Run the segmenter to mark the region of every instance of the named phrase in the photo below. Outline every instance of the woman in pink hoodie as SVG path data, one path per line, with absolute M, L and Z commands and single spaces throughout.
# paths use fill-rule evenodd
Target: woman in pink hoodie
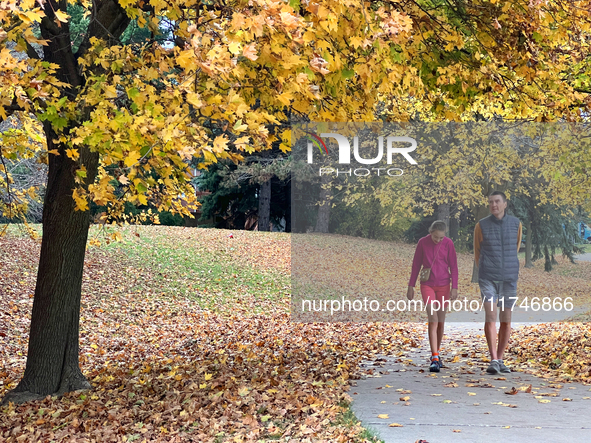
M 425 271 L 429 274 L 425 281 L 421 278 L 420 288 L 428 316 L 428 329 L 429 341 L 432 354 L 430 368 L 430 372 L 439 372 L 442 365 L 439 353 L 443 335 L 446 310 L 445 301 L 457 299 L 458 275 L 457 257 L 453 241 L 445 236 L 447 227 L 444 221 L 437 220 L 430 226 L 428 235 L 420 239 L 415 250 L 410 280 L 408 284 L 407 297 L 411 301 L 414 297 L 414 288 L 417 278 L 421 272 L 421 268 L 430 268 L 430 272 Z

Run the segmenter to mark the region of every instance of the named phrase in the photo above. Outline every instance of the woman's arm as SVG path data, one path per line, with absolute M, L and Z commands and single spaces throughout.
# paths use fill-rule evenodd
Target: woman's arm
M 415 250 L 412 266 L 411 274 L 408 285 L 410 287 L 414 287 L 422 265 L 423 261 L 423 245 L 421 241 L 419 241 Z

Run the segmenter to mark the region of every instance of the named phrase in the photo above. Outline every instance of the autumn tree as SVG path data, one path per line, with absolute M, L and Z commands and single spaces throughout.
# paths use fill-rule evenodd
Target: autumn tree
M 371 2 L 327 0 L 320 2 L 261 0 L 200 1 L 84 0 L 77 2 L 89 24 L 81 38 L 80 27 L 72 34 L 70 13 L 78 15 L 68 0 L 9 0 L 0 4 L 0 120 L 15 116 L 22 123 L 0 146 L 0 158 L 38 158 L 49 165 L 43 212 L 43 234 L 26 367 L 22 382 L 3 399 L 17 402 L 89 387 L 78 363 L 78 331 L 82 272 L 90 220 L 89 202 L 106 207 L 103 220 L 115 218 L 129 202 L 188 215 L 195 204 L 186 165 L 194 158 L 202 158 L 198 166 L 203 169 L 221 159 L 239 162 L 244 154 L 270 148 L 276 140 L 288 151 L 289 130 L 270 135 L 268 126 L 287 122 L 287 111 L 314 121 L 372 120 L 377 103 L 386 103 L 389 119 L 405 119 L 413 112 L 431 113 L 442 118 L 462 118 L 473 113 L 534 118 L 555 118 L 587 109 L 586 83 L 580 72 L 586 68 L 588 20 L 578 3 L 517 1 L 483 2 Z M 22 214 L 26 190 L 11 191 L 12 180 L 4 163 L 0 163 L 0 187 L 13 197 L 0 201 L 3 214 Z M 131 25 L 150 32 L 148 40 L 123 38 Z M 119 184 L 125 188 L 123 195 L 115 195 Z
M 89 387 L 78 364 L 78 333 L 82 272 L 90 218 L 89 201 L 107 207 L 103 220 L 114 218 L 128 202 L 187 214 L 196 205 L 186 169 L 191 158 L 203 158 L 198 167 L 205 168 L 221 159 L 240 161 L 244 154 L 271 147 L 274 141 L 289 139 L 289 135 L 269 135 L 268 126 L 286 120 L 284 109 L 316 119 L 370 119 L 378 92 L 390 93 L 394 89 L 389 78 L 394 63 L 381 63 L 390 55 L 390 46 L 407 40 L 412 21 L 401 12 L 386 6 L 376 11 L 361 3 L 328 2 L 295 8 L 281 1 L 188 2 L 80 1 L 88 26 L 80 43 L 78 30 L 72 36 L 67 1 L 28 2 L 5 2 L 0 8 L 0 82 L 0 118 L 17 117 L 23 125 L 3 141 L 0 158 L 38 158 L 48 163 L 48 176 L 43 213 L 43 236 L 25 373 L 19 385 L 3 399 L 17 402 Z M 22 195 L 11 190 L 12 179 L 3 164 L 1 186 L 15 198 L 1 200 L 4 215 L 23 212 Z M 139 29 L 148 28 L 152 35 L 148 41 L 122 40 L 133 19 Z M 356 65 L 380 67 L 355 73 Z M 122 196 L 114 193 L 119 184 L 126 188 Z M 214 137 L 213 127 L 222 128 L 224 133 Z

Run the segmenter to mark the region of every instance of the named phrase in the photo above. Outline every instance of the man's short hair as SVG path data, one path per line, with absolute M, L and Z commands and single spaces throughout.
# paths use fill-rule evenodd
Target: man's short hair
M 505 194 L 501 191 L 495 190 L 489 196 L 489 197 L 497 195 L 500 195 L 505 203 L 506 201 L 507 203 L 507 199 Z

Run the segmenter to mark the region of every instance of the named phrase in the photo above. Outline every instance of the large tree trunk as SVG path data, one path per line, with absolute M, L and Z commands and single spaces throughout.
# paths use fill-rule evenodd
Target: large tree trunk
M 98 168 L 99 154 L 81 147 L 79 163 L 66 156 L 66 146 L 53 142 L 59 138 L 53 130 L 49 121 L 43 123 L 48 151 L 57 150 L 59 155 L 49 155 L 48 179 L 43 210 L 43 234 L 31 322 L 27 361 L 23 378 L 16 388 L 6 394 L 1 403 L 13 402 L 18 403 L 41 398 L 49 394 L 62 394 L 66 392 L 91 387 L 79 368 L 79 323 L 82 277 L 90 217 L 90 211 L 76 211 L 72 193 L 76 185 L 76 170 L 83 164 L 86 168 L 86 186 L 94 181 Z M 73 54 L 68 24 L 55 21 L 57 10 L 65 11 L 65 3 L 54 0 L 48 0 L 45 10 L 46 15 L 40 23 L 41 34 L 48 44 L 43 46 L 43 60 L 57 65 L 56 77 L 67 85 L 62 91 L 62 96 L 74 101 L 79 88 L 84 84 L 77 61 L 90 47 L 91 38 L 104 39 L 115 43 L 131 20 L 116 0 L 96 0 L 87 34 L 77 54 Z
M 76 211 L 71 191 L 75 186 L 75 171 L 78 165 L 66 156 L 64 147 L 54 145 L 55 135 L 46 122 L 45 126 L 48 150 L 57 149 L 61 155 L 50 155 L 48 179 L 43 211 L 43 237 L 32 314 L 26 369 L 22 380 L 15 389 L 7 393 L 2 403 L 12 402 L 19 403 L 42 398 L 48 395 L 60 395 L 67 392 L 91 387 L 79 368 L 79 321 L 83 267 L 90 220 L 90 211 Z M 96 175 L 99 155 L 83 148 L 80 161 L 87 167 L 87 183 L 92 183 Z
M 260 185 L 259 193 L 258 210 L 258 231 L 270 231 L 270 213 L 271 191 L 271 177 Z

